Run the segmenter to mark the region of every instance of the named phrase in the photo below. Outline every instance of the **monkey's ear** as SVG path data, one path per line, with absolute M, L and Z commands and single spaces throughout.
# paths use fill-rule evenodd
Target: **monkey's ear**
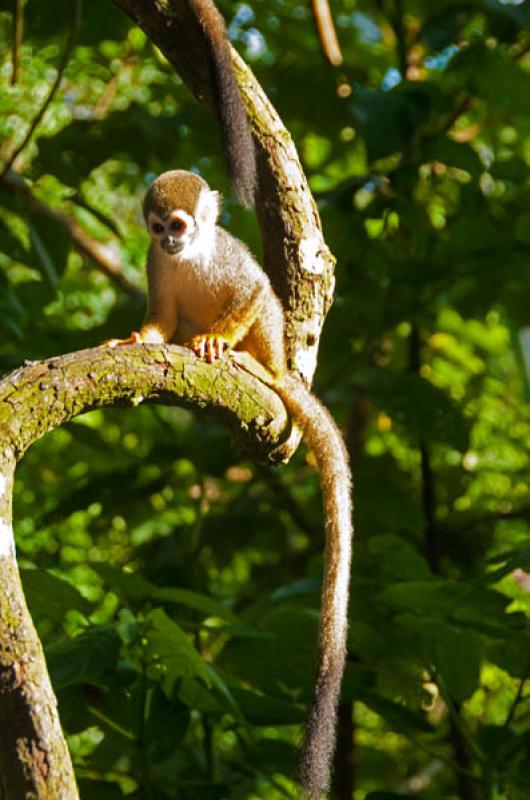
M 200 224 L 214 225 L 219 215 L 222 198 L 219 192 L 209 189 L 202 191 L 199 200 L 197 210 L 197 217 Z

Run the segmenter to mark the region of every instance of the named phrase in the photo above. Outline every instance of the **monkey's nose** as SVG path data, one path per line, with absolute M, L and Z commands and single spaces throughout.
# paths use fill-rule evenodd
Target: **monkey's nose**
M 168 236 L 161 240 L 161 245 L 168 253 L 173 254 L 179 250 L 181 246 L 181 243 L 178 237 L 172 236 Z

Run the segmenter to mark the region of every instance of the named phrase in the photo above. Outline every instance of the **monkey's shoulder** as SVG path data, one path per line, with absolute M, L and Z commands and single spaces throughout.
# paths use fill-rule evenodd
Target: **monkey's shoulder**
M 240 257 L 248 257 L 253 258 L 250 250 L 246 244 L 220 225 L 215 225 L 216 247 L 222 252 L 231 252 L 238 255 Z
M 252 282 L 259 282 L 268 281 L 266 274 L 250 250 L 247 245 L 220 226 L 216 226 L 216 259 L 223 267 L 233 272 L 239 276 L 243 274 Z

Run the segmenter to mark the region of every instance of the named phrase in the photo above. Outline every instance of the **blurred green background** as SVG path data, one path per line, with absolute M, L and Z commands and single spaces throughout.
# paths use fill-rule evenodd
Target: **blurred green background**
M 348 665 L 343 695 L 334 797 L 343 799 L 520 800 L 530 797 L 530 461 L 530 3 L 505 0 L 336 0 L 332 4 L 345 64 L 334 70 L 323 59 L 306 1 L 252 0 L 247 3 L 220 2 L 233 41 L 257 74 L 295 140 L 321 211 L 327 241 L 338 259 L 336 300 L 325 327 L 315 388 L 345 430 L 355 474 L 356 534 Z M 94 411 L 38 441 L 19 465 L 15 490 L 15 529 L 25 589 L 46 653 L 84 800 L 294 799 L 293 764 L 313 679 L 323 541 L 318 477 L 304 450 L 282 471 L 246 462 L 220 425 L 179 408 Z M 142 194 L 155 173 L 170 168 L 196 169 L 226 196 L 223 223 L 260 253 L 255 216 L 238 208 L 227 184 L 218 134 L 210 118 L 139 29 L 107 0 L 85 2 L 77 31 L 72 0 L 28 0 L 14 81 L 14 1 L 0 10 L 0 160 L 5 166 L 24 139 L 55 80 L 61 79 L 49 107 L 11 167 L 42 205 L 63 213 L 118 260 L 129 283 L 143 290 L 146 244 L 140 210 Z M 0 179 L 0 372 L 7 373 L 23 362 L 95 345 L 108 336 L 126 335 L 142 318 L 144 303 L 75 249 L 65 228 Z

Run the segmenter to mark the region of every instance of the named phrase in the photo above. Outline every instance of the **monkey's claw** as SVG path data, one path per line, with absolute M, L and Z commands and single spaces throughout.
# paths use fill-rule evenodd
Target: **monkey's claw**
M 194 337 L 188 342 L 187 346 L 191 348 L 199 358 L 204 359 L 209 363 L 213 362 L 220 359 L 224 359 L 224 354 L 231 346 L 230 342 L 224 337 L 214 334 L 202 334 Z

